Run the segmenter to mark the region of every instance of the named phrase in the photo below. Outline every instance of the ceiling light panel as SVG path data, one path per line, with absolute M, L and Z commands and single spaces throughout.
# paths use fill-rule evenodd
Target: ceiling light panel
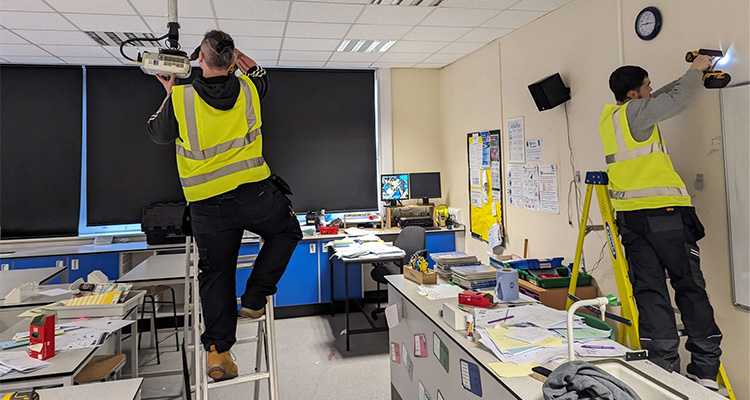
M 220 29 L 228 33 L 232 36 L 250 36 L 273 37 L 282 37 L 284 33 L 284 29 L 285 23 L 280 21 L 255 21 L 224 19 L 219 19 L 218 22 Z
M 338 52 L 368 53 L 381 52 L 387 51 L 396 41 L 389 40 L 367 39 L 345 39 L 341 41 L 336 50 Z
M 435 9 L 431 8 L 413 7 L 371 6 L 370 6 L 365 8 L 357 20 L 356 23 L 371 24 L 406 25 L 416 25 Z
M 370 0 L 370 5 L 383 6 L 391 6 L 414 7 L 436 7 L 441 4 L 444 0 Z
M 8 29 L 35 29 L 58 30 L 76 30 L 78 29 L 57 13 L 23 12 L 4 11 L 0 13 L 0 25 Z
M 252 20 L 268 20 L 285 21 L 288 13 L 290 1 L 268 0 L 246 0 L 242 1 L 230 0 L 213 0 L 217 18 L 243 19 Z
M 538 18 L 544 15 L 546 13 L 535 11 L 522 11 L 506 10 L 482 25 L 482 27 L 495 28 L 502 28 L 517 29 Z
M 47 3 L 57 11 L 63 13 L 71 12 L 74 13 L 86 13 L 109 14 L 129 15 L 135 13 L 133 9 L 130 5 L 127 0 L 107 0 L 105 3 L 100 0 L 46 0 Z
M 289 17 L 289 21 L 315 22 L 342 23 L 350 23 L 356 20 L 364 6 L 353 4 L 337 4 L 321 3 L 293 2 Z
M 436 9 L 421 22 L 420 25 L 435 26 L 453 26 L 476 27 L 487 21 L 499 13 L 499 11 L 474 9 L 447 8 L 441 7 Z

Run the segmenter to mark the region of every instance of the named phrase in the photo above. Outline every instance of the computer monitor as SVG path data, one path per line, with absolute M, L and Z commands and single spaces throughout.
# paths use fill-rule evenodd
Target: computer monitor
M 409 174 L 385 174 L 381 176 L 381 200 L 389 202 L 393 204 L 397 201 L 409 199 Z
M 429 173 L 410 173 L 410 182 L 411 186 L 410 193 L 411 198 L 416 199 L 422 198 L 422 204 L 429 204 L 429 198 L 441 198 L 440 172 L 431 172 Z

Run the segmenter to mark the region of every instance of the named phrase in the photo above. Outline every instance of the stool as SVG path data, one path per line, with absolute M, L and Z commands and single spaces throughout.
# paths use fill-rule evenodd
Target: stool
M 169 286 L 156 285 L 154 286 L 143 287 L 136 290 L 146 290 L 141 308 L 141 315 L 139 322 L 145 319 L 144 314 L 149 312 L 151 323 L 151 340 L 156 350 L 157 364 L 160 364 L 160 356 L 159 343 L 174 335 L 176 346 L 179 352 L 180 347 L 178 340 L 178 325 L 176 311 L 175 293 L 173 288 Z M 174 332 L 168 335 L 160 341 L 158 337 L 158 331 L 156 327 L 156 304 L 171 304 L 173 313 L 174 325 Z M 161 300 L 157 301 L 155 297 L 169 290 L 171 293 L 171 300 L 167 301 Z M 138 346 L 140 350 L 142 330 L 139 330 Z M 150 310 L 146 309 L 146 303 L 150 303 Z
M 125 354 L 119 354 L 115 355 L 100 355 L 94 356 L 74 378 L 74 382 L 77 384 L 104 381 L 110 376 L 118 372 L 124 365 L 126 358 Z

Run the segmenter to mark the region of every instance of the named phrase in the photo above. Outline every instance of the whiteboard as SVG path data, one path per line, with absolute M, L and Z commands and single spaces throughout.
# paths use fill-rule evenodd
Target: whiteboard
M 728 215 L 730 254 L 734 305 L 746 309 L 750 309 L 750 160 L 750 81 L 743 84 L 721 89 L 722 132 L 723 136 Z

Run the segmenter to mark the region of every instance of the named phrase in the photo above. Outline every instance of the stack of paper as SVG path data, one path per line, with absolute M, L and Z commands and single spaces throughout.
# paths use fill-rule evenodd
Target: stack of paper
M 492 267 L 481 264 L 475 265 L 457 266 L 452 268 L 452 277 L 453 281 L 458 283 L 462 288 L 475 290 L 493 287 L 496 285 L 496 269 Z
M 48 362 L 39 360 L 29 357 L 26 351 L 7 351 L 3 352 L 0 352 L 0 377 L 10 372 L 17 371 L 23 373 L 29 373 L 43 368 L 51 364 Z
M 447 284 L 425 285 L 423 284 L 419 286 L 418 291 L 419 294 L 426 297 L 429 300 L 434 300 L 450 298 L 457 298 L 458 294 L 464 290 L 460 287 L 453 285 Z
M 549 336 L 543 333 L 544 329 L 536 330 L 533 332 L 516 332 L 519 328 L 476 328 L 475 332 L 478 336 L 480 342 L 488 348 L 503 362 L 511 362 L 519 365 L 535 361 L 541 364 L 544 364 L 558 357 L 565 355 L 567 351 L 562 338 L 557 337 L 554 333 Z M 528 335 L 528 341 L 518 340 L 517 337 L 526 337 Z M 530 343 L 528 342 L 533 340 L 537 341 Z
M 454 251 L 452 252 L 445 252 L 431 253 L 430 256 L 435 262 L 435 270 L 439 276 L 447 280 L 451 280 L 452 276 L 452 268 L 459 266 L 475 265 L 479 264 L 476 256 L 467 254 L 461 251 Z

